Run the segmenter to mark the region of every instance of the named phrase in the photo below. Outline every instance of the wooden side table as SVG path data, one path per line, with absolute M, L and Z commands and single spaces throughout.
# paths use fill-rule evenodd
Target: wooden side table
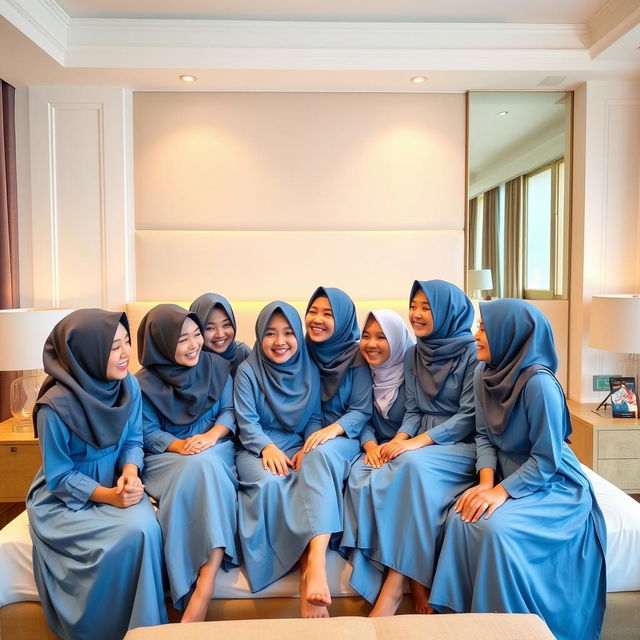
M 0 502 L 24 502 L 29 488 L 37 471 L 41 464 L 41 455 L 38 441 L 32 433 L 16 433 L 12 431 L 13 418 L 0 422 Z
M 581 404 L 570 400 L 568 404 L 570 412 L 573 431 L 571 438 L 572 442 L 571 448 L 581 462 L 623 490 L 629 493 L 640 493 L 640 420 L 629 418 L 612 418 L 610 410 L 595 412 L 596 404 Z

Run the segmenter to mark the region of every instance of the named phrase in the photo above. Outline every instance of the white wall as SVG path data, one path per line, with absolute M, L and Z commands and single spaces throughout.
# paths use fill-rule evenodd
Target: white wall
M 592 375 L 618 373 L 622 371 L 624 356 L 593 349 L 588 346 L 589 316 L 592 295 L 612 293 L 640 293 L 640 83 L 589 82 L 575 92 L 573 209 L 570 323 L 570 397 L 583 402 L 601 400 L 603 395 L 592 393 Z
M 133 236 L 131 136 L 131 94 L 123 89 L 94 87 L 31 87 L 28 94 L 28 117 L 26 113 L 26 99 L 21 100 L 18 136 L 19 177 L 22 291 L 23 303 L 38 306 L 99 306 L 105 308 L 121 308 L 133 295 Z
M 446 278 L 462 286 L 464 273 L 465 100 L 463 94 L 437 94 L 137 93 L 134 99 L 136 226 L 138 299 L 191 298 L 206 290 L 218 290 L 235 300 L 304 299 L 320 284 L 341 286 L 358 299 L 405 298 L 413 279 Z

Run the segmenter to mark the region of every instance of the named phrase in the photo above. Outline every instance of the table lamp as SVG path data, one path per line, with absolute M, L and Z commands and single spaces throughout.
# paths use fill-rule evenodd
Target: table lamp
M 628 354 L 625 375 L 633 376 L 638 384 L 638 371 L 640 363 L 640 294 L 613 294 L 592 296 L 592 301 L 589 340 L 589 346 L 598 349 Z M 605 403 L 609 396 L 601 404 Z
M 14 309 L 0 310 L 0 371 L 22 371 L 23 375 L 12 382 L 10 392 L 11 412 L 14 418 L 12 429 L 17 432 L 29 432 L 32 428 L 31 415 L 41 385 L 45 377 L 42 358 L 44 344 L 54 326 L 63 318 L 70 313 L 73 309 Z
M 482 299 L 482 290 L 489 290 L 493 289 L 492 274 L 490 269 L 475 269 L 471 270 L 468 270 L 467 282 L 468 290 L 472 292 L 472 298 Z

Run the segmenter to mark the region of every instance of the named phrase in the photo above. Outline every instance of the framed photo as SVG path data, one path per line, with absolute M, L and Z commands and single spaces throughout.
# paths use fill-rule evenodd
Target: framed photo
M 615 418 L 638 418 L 638 406 L 635 377 L 612 377 L 610 380 L 610 385 L 612 409 L 612 416 Z

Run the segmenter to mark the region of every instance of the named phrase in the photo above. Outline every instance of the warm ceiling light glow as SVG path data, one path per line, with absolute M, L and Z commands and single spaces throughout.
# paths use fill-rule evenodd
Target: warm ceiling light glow
M 411 82 L 416 84 L 423 83 L 425 82 L 427 78 L 424 76 L 416 76 L 411 78 Z
M 194 82 L 197 80 L 196 76 L 186 74 L 188 75 L 180 75 L 179 78 L 184 82 L 191 83 L 189 82 Z
M 496 115 L 502 116 L 506 116 L 510 113 L 507 111 L 501 111 Z

